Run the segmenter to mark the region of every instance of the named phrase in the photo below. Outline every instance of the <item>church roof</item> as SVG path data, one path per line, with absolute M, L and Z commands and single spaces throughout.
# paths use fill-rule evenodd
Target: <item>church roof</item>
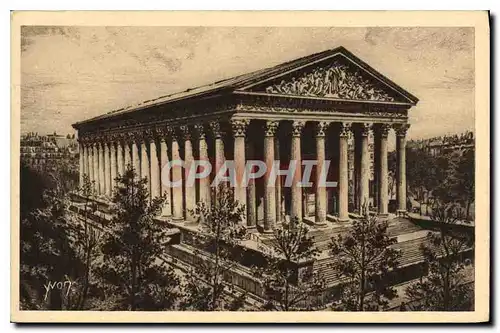
M 397 96 L 399 102 L 404 104 L 415 105 L 419 99 L 377 71 L 342 46 L 336 48 L 317 53 L 300 58 L 267 68 L 215 82 L 210 84 L 188 89 L 184 91 L 162 96 L 133 105 L 112 111 L 102 115 L 74 124 L 75 125 L 86 123 L 148 108 L 197 98 L 207 96 L 223 94 L 240 93 L 253 93 L 254 88 L 267 82 L 271 83 L 294 73 L 336 57 L 342 58 L 345 63 L 358 69 L 367 77 L 383 86 L 395 96 Z M 256 93 L 266 93 L 266 90 L 264 90 Z

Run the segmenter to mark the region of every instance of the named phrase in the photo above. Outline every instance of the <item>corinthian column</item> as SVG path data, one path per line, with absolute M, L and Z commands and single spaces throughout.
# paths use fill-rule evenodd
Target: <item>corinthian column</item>
M 79 143 L 79 186 L 81 187 L 83 186 L 84 172 L 84 150 L 85 150 L 83 142 L 82 142 L 80 138 Z
M 405 212 L 407 208 L 406 205 L 406 134 L 410 124 L 403 124 L 395 126 L 396 136 L 396 142 L 397 164 L 397 196 L 398 210 L 401 212 Z
M 217 175 L 220 169 L 221 169 L 225 162 L 224 144 L 223 137 L 223 132 L 220 125 L 220 121 L 214 121 L 210 123 L 211 130 L 214 136 L 215 142 L 215 162 L 214 175 Z M 217 204 L 217 197 L 218 189 L 215 187 L 214 191 L 216 195 L 215 202 Z
M 184 142 L 184 164 L 185 162 L 184 171 L 184 180 L 185 212 L 185 216 L 186 220 L 193 221 L 194 217 L 192 210 L 194 210 L 196 202 L 196 190 L 195 186 L 193 182 L 187 180 L 195 175 L 191 175 L 191 168 L 194 162 L 191 129 L 187 126 L 182 125 L 180 128 Z
M 348 214 L 348 207 L 349 195 L 348 190 L 349 186 L 348 177 L 348 141 L 349 133 L 351 129 L 351 123 L 341 123 L 339 135 L 339 179 L 338 183 L 339 189 L 338 188 L 339 198 L 339 221 L 347 221 L 349 217 Z
M 82 142 L 82 152 L 83 156 L 82 161 L 83 165 L 82 167 L 83 175 L 84 175 L 88 174 L 87 165 L 88 165 L 87 160 L 87 150 L 85 142 Z
M 326 174 L 327 170 L 324 170 L 325 154 L 325 132 L 329 124 L 326 122 L 320 122 L 316 124 L 316 154 L 317 160 L 316 179 L 315 183 L 316 187 L 315 200 L 315 223 L 321 225 L 326 225 L 326 203 L 327 201 L 325 184 L 322 182 L 326 180 Z
M 87 167 L 88 171 L 89 179 L 91 183 L 94 181 L 94 165 L 93 148 L 93 144 L 90 142 L 87 147 Z M 95 190 L 95 188 L 92 189 Z
M 267 169 L 264 178 L 264 233 L 272 233 L 274 229 L 276 221 L 276 206 L 275 199 L 276 201 L 275 185 L 273 181 L 270 182 L 271 171 L 274 164 L 274 138 L 279 122 L 275 121 L 266 121 L 264 128 L 265 133 L 264 144 L 264 157 Z
M 106 193 L 106 188 L 105 184 L 106 180 L 105 173 L 105 160 L 104 162 L 105 157 L 104 148 L 105 144 L 106 143 L 102 142 L 99 145 L 99 194 L 101 195 L 105 195 Z
M 171 187 L 169 183 L 171 180 L 171 176 L 170 169 L 168 166 L 169 163 L 167 139 L 171 136 L 171 131 L 168 129 L 161 129 L 159 133 L 160 137 L 160 155 L 161 185 L 161 195 L 165 197 L 165 200 L 162 211 L 162 216 L 172 216 L 172 202 Z
M 161 194 L 161 187 L 160 170 L 158 154 L 156 142 L 156 132 L 152 132 L 152 135 L 150 139 L 150 170 L 151 194 L 151 198 L 158 198 Z
M 140 145 L 139 137 L 138 135 L 134 135 L 134 139 L 132 142 L 132 165 L 134 169 L 135 173 L 137 177 L 140 177 L 141 173 L 141 165 L 139 151 L 139 143 Z
M 361 141 L 361 166 L 360 189 L 360 198 L 359 200 L 360 204 L 360 208 L 364 207 L 368 214 L 369 200 L 369 189 L 370 169 L 369 146 L 368 139 L 372 126 L 371 122 L 362 124 L 360 133 L 362 138 Z M 362 214 L 366 214 L 362 209 L 359 210 Z
M 83 175 L 87 175 L 88 177 L 88 150 L 86 142 L 85 142 L 81 145 L 83 145 Z
M 110 145 L 110 156 L 111 176 L 111 182 L 110 195 L 113 195 L 114 189 L 115 189 L 117 173 L 117 158 L 115 146 L 115 142 L 111 142 Z
M 209 162 L 208 149 L 206 138 L 206 130 L 203 124 L 199 124 L 194 126 L 198 136 L 199 157 L 200 161 Z M 208 176 L 199 179 L 199 200 L 204 203 L 210 208 L 211 202 L 210 175 L 209 174 Z
M 96 194 L 100 194 L 100 183 L 99 174 L 100 176 L 99 167 L 99 144 L 98 142 L 94 142 L 93 147 L 93 166 L 92 170 L 94 185 L 94 189 Z
M 302 130 L 305 124 L 303 121 L 293 121 L 292 126 L 291 153 L 291 157 L 290 159 L 291 163 L 295 163 L 295 167 L 296 166 L 292 182 L 291 197 L 291 218 L 297 218 L 302 220 L 302 189 L 300 184 L 302 175 L 301 168 L 301 136 Z
M 177 182 L 181 184 L 174 186 L 172 190 L 173 194 L 173 218 L 179 220 L 183 220 L 183 208 L 182 173 L 182 169 L 180 165 L 177 164 L 172 167 L 172 182 L 175 183 Z M 181 161 L 179 144 L 178 140 L 179 140 L 178 132 L 177 134 L 175 130 L 172 133 L 172 161 L 175 162 Z
M 278 223 L 282 222 L 282 199 L 281 176 L 279 175 L 278 174 L 275 185 L 276 217 L 276 223 Z M 277 163 L 277 167 L 280 167 L 280 160 L 281 162 L 280 153 L 280 146 L 279 131 L 276 135 L 275 140 L 275 145 L 274 149 L 275 153 L 275 160 Z M 278 170 L 276 170 L 276 173 L 278 173 Z
M 128 140 L 124 141 L 124 173 L 129 167 L 133 167 L 132 159 L 131 156 L 132 154 L 130 145 L 133 140 L 130 140 L 130 137 Z
M 235 182 L 235 199 L 241 204 L 247 206 L 247 200 L 246 189 L 243 185 L 242 182 L 245 169 L 246 158 L 245 153 L 245 137 L 246 131 L 249 121 L 240 119 L 236 120 L 232 119 L 231 123 L 234 139 L 234 152 L 235 174 L 236 177 Z M 244 221 L 246 224 L 246 215 Z
M 124 146 L 121 136 L 117 141 L 116 145 L 117 165 L 117 176 L 122 176 L 124 172 L 125 169 L 124 168 L 125 163 L 124 162 Z
M 105 192 L 106 196 L 109 197 L 111 196 L 111 174 L 110 155 L 109 142 L 105 142 L 103 143 L 104 149 L 104 168 L 105 176 L 104 174 Z
M 377 177 L 378 183 L 378 214 L 384 216 L 388 214 L 388 149 L 387 142 L 388 134 L 390 127 L 388 124 L 382 124 L 379 128 L 378 138 L 379 140 L 379 157 L 377 158 L 378 164 L 377 169 L 378 173 Z
M 257 211 L 256 194 L 256 190 L 255 179 L 248 179 L 247 196 L 247 201 L 248 205 L 247 210 L 247 228 L 250 229 L 255 230 L 257 222 Z M 250 159 L 255 159 L 255 153 L 254 144 L 251 140 L 247 140 L 247 152 Z M 249 171 L 253 172 L 256 170 L 251 170 Z
M 140 174 L 141 178 L 146 178 L 147 182 L 146 184 L 146 188 L 148 193 L 149 199 L 151 199 L 151 191 L 150 184 L 151 186 L 150 171 L 150 163 L 147 151 L 147 146 L 149 146 L 149 142 L 150 138 L 149 133 L 145 133 L 145 134 L 142 141 L 141 142 L 141 169 L 140 167 L 141 172 Z

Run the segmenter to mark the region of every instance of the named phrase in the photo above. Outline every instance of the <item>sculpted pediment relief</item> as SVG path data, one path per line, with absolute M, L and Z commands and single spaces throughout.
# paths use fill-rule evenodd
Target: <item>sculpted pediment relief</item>
M 275 80 L 256 87 L 251 91 L 265 92 L 271 94 L 275 94 L 318 97 L 333 98 L 353 100 L 363 100 L 392 102 L 401 100 L 400 96 L 389 88 L 376 80 L 363 70 L 357 67 L 339 59 L 334 59 L 327 64 L 319 65 L 316 67 L 302 70 L 299 72 L 293 72 Z

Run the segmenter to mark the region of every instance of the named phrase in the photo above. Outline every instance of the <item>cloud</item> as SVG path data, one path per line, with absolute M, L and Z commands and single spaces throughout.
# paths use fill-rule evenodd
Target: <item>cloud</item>
M 33 45 L 37 36 L 52 36 L 56 35 L 65 36 L 74 39 L 79 39 L 78 28 L 73 27 L 61 26 L 21 26 L 21 52 L 27 51 L 30 46 Z

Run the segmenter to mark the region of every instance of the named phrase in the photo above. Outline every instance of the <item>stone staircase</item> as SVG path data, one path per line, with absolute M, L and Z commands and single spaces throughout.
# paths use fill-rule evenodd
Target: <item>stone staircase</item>
M 425 237 L 416 239 L 395 244 L 391 247 L 400 251 L 401 251 L 401 256 L 399 268 L 406 267 L 417 263 L 423 260 L 423 257 L 420 251 L 420 247 L 425 241 Z M 317 260 L 314 264 L 314 268 L 320 272 L 321 272 L 325 279 L 326 284 L 331 286 L 342 282 L 342 279 L 338 277 L 336 271 L 333 266 L 335 262 L 334 257 L 330 256 Z
M 423 230 L 421 227 L 411 222 L 409 219 L 400 217 L 396 217 L 396 218 L 389 221 L 388 234 L 394 237 L 399 235 L 406 234 Z

